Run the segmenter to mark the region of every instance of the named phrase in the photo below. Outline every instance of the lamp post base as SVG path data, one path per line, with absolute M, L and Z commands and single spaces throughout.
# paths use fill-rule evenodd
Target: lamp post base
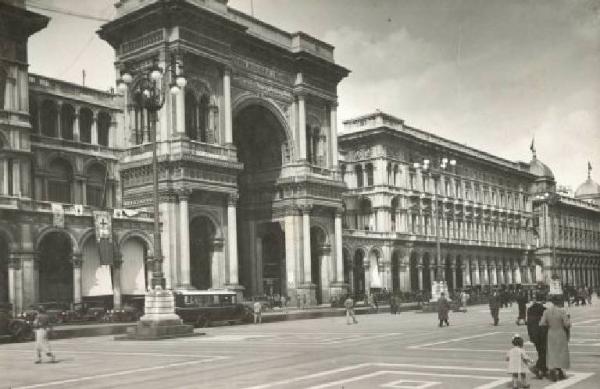
M 157 340 L 170 338 L 194 336 L 193 326 L 183 324 L 183 322 L 175 312 L 175 303 L 173 293 L 169 290 L 164 290 L 159 286 L 148 291 L 145 298 L 145 315 L 141 317 L 136 326 L 128 328 L 125 335 L 116 339 L 145 340 Z

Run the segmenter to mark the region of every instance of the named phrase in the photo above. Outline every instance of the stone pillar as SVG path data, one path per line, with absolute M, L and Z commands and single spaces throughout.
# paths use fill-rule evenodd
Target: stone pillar
M 457 279 L 457 274 L 456 263 L 453 259 L 453 261 L 451 261 L 451 265 L 452 281 L 452 289 L 456 290 L 457 288 L 458 290 Z
M 497 285 L 497 271 L 495 262 L 492 261 L 490 264 L 490 268 L 491 272 L 490 277 L 490 284 L 493 285 Z
M 289 206 L 286 210 L 284 219 L 285 241 L 285 260 L 287 287 L 287 294 L 290 299 L 290 306 L 298 306 L 297 300 L 298 296 L 298 292 L 297 289 L 300 285 L 301 278 L 299 270 L 299 265 L 301 261 L 300 256 L 301 248 L 298 242 L 300 242 L 299 214 L 297 209 Z
M 21 167 L 20 169 L 21 164 L 19 159 L 13 159 L 12 173 L 13 177 L 13 189 L 13 193 L 12 193 L 14 196 L 21 197 L 22 193 L 21 192 Z
M 473 284 L 476 285 L 480 285 L 480 277 L 478 260 L 477 259 L 473 259 L 475 260 L 472 260 L 472 267 L 474 267 L 474 269 L 472 269 L 473 273 Z
M 22 310 L 38 301 L 37 291 L 38 289 L 36 271 L 36 263 L 37 259 L 34 252 L 20 252 L 21 268 L 21 277 L 17 277 L 16 289 L 17 301 L 20 301 Z
M 471 277 L 471 271 L 470 260 L 467 258 L 460 258 L 462 259 L 463 269 L 463 282 L 464 286 L 468 286 L 467 285 L 471 286 L 473 285 Z
M 57 119 L 56 128 L 56 137 L 60 139 L 62 138 L 62 110 L 63 102 L 61 101 L 57 101 L 57 114 L 56 121 Z
M 506 270 L 506 275 L 507 275 L 506 279 L 506 283 L 510 285 L 511 284 L 513 283 L 513 274 L 512 276 L 513 270 L 512 263 L 509 262 L 507 265 Z
M 8 302 L 12 305 L 12 309 L 13 317 L 15 317 L 23 311 L 22 299 L 22 295 L 21 270 L 21 262 L 19 257 L 11 253 L 8 259 Z
M 80 107 L 76 105 L 75 110 L 74 116 L 73 131 L 73 140 L 76 142 L 80 142 L 80 121 L 79 123 L 80 115 Z
M 223 71 L 223 83 L 224 105 L 224 116 L 225 138 L 225 144 L 233 144 L 232 114 L 231 99 L 231 72 L 229 68 L 225 68 Z
M 233 289 L 240 290 L 238 268 L 238 258 L 237 227 L 237 215 L 236 215 L 238 200 L 237 194 L 228 196 L 227 215 L 228 225 L 227 230 L 228 266 L 229 264 L 228 287 Z
M 423 291 L 423 268 L 422 257 L 420 257 L 416 260 L 418 260 L 417 264 L 418 274 L 418 289 L 421 291 Z
M 311 252 L 310 229 L 310 217 L 311 207 L 301 207 L 302 219 L 302 232 L 303 254 L 303 281 L 308 284 L 312 283 L 311 262 Z
M 337 102 L 332 102 L 330 105 L 330 130 L 331 134 L 330 139 L 332 160 L 332 168 L 337 170 L 338 166 L 338 153 L 337 130 Z
M 113 261 L 112 270 L 113 297 L 113 309 L 118 310 L 122 308 L 121 283 L 121 272 L 120 274 L 122 264 L 122 260 L 121 253 L 117 251 L 114 253 L 115 257 Z
M 377 217 L 377 231 L 386 233 L 390 231 L 390 209 L 385 207 L 381 207 L 376 209 Z
M 73 303 L 77 304 L 82 302 L 82 279 L 81 274 L 82 260 L 80 252 L 75 254 L 74 253 L 72 258 L 73 272 Z
M 186 133 L 185 112 L 185 87 L 181 87 L 177 93 L 174 97 L 175 103 L 175 131 L 178 137 L 184 137 Z
M 515 267 L 514 282 L 516 284 L 520 284 L 522 283 L 520 267 L 518 266 Z
M 489 271 L 489 266 L 488 262 L 484 260 L 483 262 L 482 260 L 483 274 L 483 284 L 488 285 L 490 284 Z
M 179 272 L 179 287 L 184 288 L 190 288 L 190 252 L 189 219 L 188 199 L 191 194 L 190 190 L 183 189 L 183 190 L 178 191 L 179 207 L 179 243 L 181 250 L 180 249 Z
M 98 145 L 98 111 L 94 109 L 92 117 L 91 136 L 91 144 L 94 145 Z
M 336 280 L 339 284 L 344 282 L 344 269 L 342 239 L 342 210 L 336 210 L 335 215 L 334 225 L 335 245 L 336 271 Z
M 298 127 L 299 146 L 300 154 L 299 158 L 302 160 L 306 160 L 307 158 L 306 129 L 306 118 L 305 95 L 298 95 Z
M 504 272 L 504 265 L 503 261 L 500 261 L 497 266 L 498 285 L 501 285 L 505 283 Z

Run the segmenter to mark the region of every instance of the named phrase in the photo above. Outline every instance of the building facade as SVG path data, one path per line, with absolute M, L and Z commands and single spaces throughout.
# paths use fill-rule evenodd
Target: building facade
M 228 7 L 225 0 L 137 1 L 122 0 L 116 4 L 118 17 L 102 27 L 98 33 L 115 49 L 118 74 L 138 74 L 125 94 L 124 131 L 126 146 L 120 165 L 123 205 L 128 208 L 147 208 L 151 206 L 152 181 L 150 136 L 152 123 L 146 110 L 136 106 L 135 93 L 141 74 L 155 63 L 166 71 L 165 86 L 176 81 L 168 78 L 184 74 L 188 82 L 176 96 L 167 96 L 156 120 L 160 177 L 159 187 L 165 276 L 169 288 L 199 288 L 223 287 L 243 291 L 248 295 L 286 294 L 294 301 L 300 297 L 310 304 L 328 302 L 330 294 L 343 294 L 341 200 L 344 186 L 338 175 L 336 125 L 337 85 L 349 72 L 334 62 L 333 47 L 301 32 L 290 34 Z
M 590 201 L 564 197 L 556 193 L 556 184 L 551 170 L 534 155 L 529 163 L 509 161 L 409 126 L 399 119 L 379 111 L 372 114 L 345 121 L 344 132 L 339 135 L 341 173 L 348 188 L 344 195 L 344 234 L 343 247 L 345 280 L 354 294 L 359 295 L 382 289 L 405 292 L 430 291 L 433 280 L 446 280 L 451 290 L 466 287 L 489 287 L 546 282 L 555 275 L 574 285 L 598 285 L 600 253 L 598 232 L 600 228 L 600 207 Z M 588 186 L 580 191 L 590 198 Z

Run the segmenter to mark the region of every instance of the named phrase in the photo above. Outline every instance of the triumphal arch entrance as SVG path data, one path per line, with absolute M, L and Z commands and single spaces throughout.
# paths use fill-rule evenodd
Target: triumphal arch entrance
M 337 85 L 349 72 L 334 62 L 333 46 L 300 32 L 288 33 L 229 7 L 226 0 L 122 0 L 117 3 L 117 18 L 101 27 L 99 33 L 116 51 L 117 74 L 138 74 L 156 65 L 164 70 L 165 103 L 155 121 L 133 101 L 132 88 L 125 92 L 124 137 L 129 141 L 121 167 L 124 206 L 131 208 L 151 208 L 151 132 L 155 123 L 159 145 L 160 201 L 165 277 L 170 288 L 229 287 L 249 296 L 286 294 L 294 303 L 298 298 L 310 304 L 323 303 L 345 292 L 342 249 L 341 196 L 344 186 L 339 176 L 336 131 Z M 168 93 L 169 87 L 181 73 L 188 82 L 175 96 Z

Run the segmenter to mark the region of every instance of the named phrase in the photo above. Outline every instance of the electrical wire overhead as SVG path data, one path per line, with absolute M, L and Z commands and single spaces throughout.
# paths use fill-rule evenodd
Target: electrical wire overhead
M 47 5 L 43 5 L 30 1 L 32 0 L 27 0 L 27 8 L 32 8 L 56 13 L 69 16 L 90 20 L 102 22 L 109 22 L 111 19 L 104 18 L 92 15 L 76 12 L 62 8 Z

